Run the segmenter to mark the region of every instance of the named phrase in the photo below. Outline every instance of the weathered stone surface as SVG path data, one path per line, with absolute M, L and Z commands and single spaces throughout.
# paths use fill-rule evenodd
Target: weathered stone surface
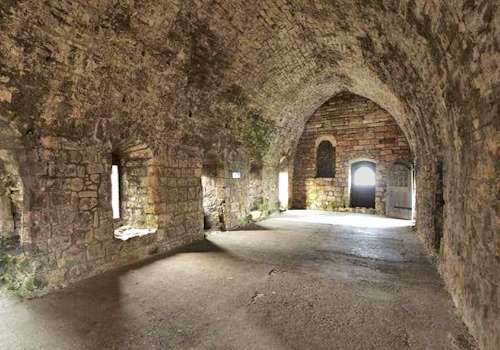
M 277 182 L 281 158 L 293 163 L 293 153 L 310 115 L 334 95 L 346 90 L 372 100 L 393 116 L 407 139 L 416 161 L 418 234 L 439 257 L 441 272 L 460 313 L 484 349 L 496 349 L 500 341 L 500 273 L 497 196 L 499 88 L 499 7 L 493 0 L 457 1 L 392 0 L 384 1 L 241 1 L 170 1 L 142 2 L 97 0 L 85 1 L 26 1 L 0 1 L 0 142 L 1 160 L 12 165 L 8 171 L 21 179 L 20 238 L 25 251 L 39 261 L 64 252 L 79 266 L 40 264 L 37 272 L 50 287 L 89 276 L 145 257 L 153 242 L 137 238 L 146 248 L 113 241 L 109 178 L 112 150 L 121 143 L 140 141 L 152 151 L 159 170 L 159 190 L 150 192 L 157 215 L 173 217 L 171 223 L 166 219 L 161 241 L 155 240 L 160 252 L 202 238 L 201 174 L 204 155 L 212 151 L 223 166 L 215 181 L 215 202 L 227 228 L 237 226 L 256 206 L 267 211 L 276 208 L 278 200 Z M 126 247 L 117 253 L 112 248 L 99 263 L 86 263 L 86 247 L 76 243 L 71 249 L 46 243 L 59 235 L 81 236 L 77 218 L 82 211 L 91 213 L 95 219 L 91 230 L 86 222 L 81 225 L 107 247 Z M 83 189 L 64 186 L 77 178 L 85 182 Z M 97 198 L 80 197 L 78 192 L 97 192 Z M 233 171 L 242 172 L 240 180 L 230 177 Z M 250 175 L 254 163 L 259 170 Z

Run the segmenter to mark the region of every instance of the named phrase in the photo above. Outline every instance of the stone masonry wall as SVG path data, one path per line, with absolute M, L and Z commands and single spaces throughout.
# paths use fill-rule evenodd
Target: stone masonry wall
M 328 101 L 315 112 L 307 122 L 297 147 L 295 157 L 293 183 L 293 208 L 311 208 L 336 209 L 349 207 L 349 180 L 351 163 L 358 159 L 369 159 L 376 162 L 376 181 L 375 210 L 377 214 L 385 214 L 385 199 L 388 170 L 395 161 L 412 162 L 409 147 L 405 137 L 391 115 L 368 99 L 348 93 L 342 93 Z M 335 169 L 335 178 L 316 178 L 316 152 L 318 140 L 329 139 L 336 143 Z
M 141 260 L 148 256 L 155 255 L 203 238 L 201 222 L 201 161 L 181 151 L 165 150 L 155 152 L 155 172 L 151 172 L 146 166 L 142 169 L 149 182 L 158 182 L 158 186 L 149 187 L 147 191 L 141 193 L 137 191 L 129 195 L 138 196 L 144 195 L 144 202 L 149 203 L 157 219 L 157 230 L 152 234 L 123 241 L 116 239 L 113 233 L 117 225 L 112 218 L 111 201 L 111 149 L 105 146 L 93 146 L 83 150 L 64 138 L 44 137 L 40 150 L 40 162 L 44 170 L 39 179 L 39 184 L 43 190 L 33 204 L 31 212 L 33 219 L 31 230 L 32 237 L 37 243 L 36 255 L 41 264 L 36 276 L 50 287 L 65 285 L 82 277 L 87 277 L 115 267 Z M 137 215 L 129 224 L 137 224 Z M 152 212 L 145 212 L 146 219 Z M 125 210 L 133 210 L 129 207 Z
M 275 204 L 279 159 L 292 156 L 309 116 L 339 91 L 349 91 L 372 100 L 394 117 L 407 139 L 416 161 L 418 234 L 433 253 L 439 251 L 439 266 L 458 310 L 483 349 L 499 349 L 500 285 L 499 214 L 496 195 L 498 164 L 499 67 L 500 7 L 492 0 L 455 0 L 319 1 L 305 0 L 233 1 L 175 0 L 151 1 L 113 0 L 63 1 L 0 1 L 0 148 L 16 157 L 23 186 L 21 244 L 23 252 L 41 277 L 50 270 L 61 280 L 70 280 L 69 265 L 58 267 L 63 255 L 80 257 L 88 253 L 81 236 L 95 235 L 95 231 L 78 227 L 97 211 L 99 233 L 109 238 L 114 232 L 107 216 L 111 206 L 104 196 L 108 153 L 117 139 L 138 139 L 150 147 L 164 169 L 172 174 L 172 198 L 183 197 L 194 180 L 189 174 L 206 151 L 215 150 L 231 169 L 233 159 L 224 154 L 242 149 L 235 163 L 263 159 L 262 196 Z M 184 212 L 190 199 L 173 204 L 162 196 L 162 206 L 176 205 L 171 223 L 181 233 L 161 242 L 161 247 L 173 246 L 202 236 L 201 197 L 195 226 L 193 210 Z M 130 242 L 108 244 L 124 247 L 114 264 L 100 258 L 74 266 L 71 274 L 79 279 L 125 262 L 129 245 L 137 259 L 142 248 L 135 245 L 153 238 L 149 236 Z M 96 200 L 77 191 L 60 189 L 64 178 L 99 175 L 99 185 L 85 179 L 84 186 L 98 185 L 97 206 L 85 210 L 82 219 L 75 218 L 81 207 L 93 206 Z M 224 205 L 239 216 L 246 215 L 248 186 L 231 179 Z M 53 149 L 44 145 L 50 137 L 60 140 L 61 147 Z M 440 168 L 444 169 L 442 182 L 435 181 Z M 47 236 L 52 240 L 53 251 L 48 252 Z M 157 238 L 167 226 L 159 223 Z M 102 241 L 91 240 L 98 252 Z M 96 166 L 98 173 L 81 173 Z
M 203 202 L 205 216 L 211 223 L 210 228 L 214 229 L 231 230 L 246 224 L 251 220 L 264 218 L 272 212 L 278 209 L 277 201 L 272 199 L 278 195 L 273 186 L 277 186 L 277 175 L 272 166 L 251 159 L 245 151 L 241 150 L 229 150 L 218 158 L 211 155 L 205 157 L 205 168 L 202 178 L 203 191 L 204 195 Z M 240 178 L 233 178 L 233 173 L 239 173 Z M 253 211 L 254 217 L 250 217 Z

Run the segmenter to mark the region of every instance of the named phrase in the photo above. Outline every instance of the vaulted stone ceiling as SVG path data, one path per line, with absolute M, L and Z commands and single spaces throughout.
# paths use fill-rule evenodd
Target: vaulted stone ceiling
M 466 321 L 486 343 L 492 344 L 493 331 L 498 324 L 499 306 L 494 304 L 485 316 L 478 311 L 485 292 L 473 286 L 498 286 L 498 262 L 500 243 L 494 233 L 497 213 L 493 205 L 483 205 L 495 202 L 498 116 L 500 71 L 498 67 L 500 42 L 498 6 L 494 0 L 437 1 L 411 0 L 252 1 L 152 0 L 147 1 L 73 0 L 5 0 L 0 2 L 0 119 L 14 130 L 35 159 L 42 153 L 37 147 L 49 136 L 63 137 L 81 145 L 110 144 L 136 137 L 153 149 L 173 147 L 219 151 L 240 149 L 250 157 L 262 157 L 271 165 L 287 154 L 291 158 L 306 121 L 317 108 L 338 92 L 347 90 L 371 99 L 393 115 L 407 137 L 417 162 L 419 232 L 428 243 L 433 240 L 433 205 L 436 183 L 434 176 L 439 162 L 445 162 L 444 189 L 447 202 L 442 270 L 449 288 Z M 41 172 L 32 161 L 31 175 Z
M 220 142 L 237 133 L 240 119 L 255 114 L 274 122 L 284 140 L 296 140 L 307 117 L 327 99 L 340 90 L 346 89 L 372 99 L 395 116 L 415 149 L 416 143 L 437 152 L 443 139 L 452 139 L 460 124 L 473 122 L 467 115 L 474 111 L 480 125 L 492 120 L 491 110 L 473 111 L 491 102 L 493 82 L 498 79 L 494 54 L 498 44 L 498 29 L 493 22 L 496 9 L 492 1 L 447 3 L 427 1 L 276 1 L 271 2 L 163 1 L 9 1 L 2 3 L 2 72 L 7 77 L 13 98 L 12 104 L 2 104 L 2 117 L 15 119 L 19 127 L 37 130 L 42 133 L 53 130 L 75 136 L 73 126 L 79 126 L 79 134 L 100 134 L 98 129 L 109 123 L 118 127 L 123 133 L 136 132 L 147 134 L 148 130 L 164 130 L 170 142 L 179 140 L 198 146 L 201 139 L 207 144 Z M 290 144 L 279 141 L 285 153 Z

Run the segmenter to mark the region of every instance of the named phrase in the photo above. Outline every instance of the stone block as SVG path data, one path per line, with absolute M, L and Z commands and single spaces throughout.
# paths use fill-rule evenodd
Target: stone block
M 83 192 L 79 192 L 79 194 L 78 194 L 80 198 L 97 198 L 98 196 L 96 191 L 81 191 Z
M 79 205 L 79 209 L 83 211 L 90 210 L 96 208 L 98 203 L 97 198 L 81 198 L 80 201 Z
M 83 190 L 84 186 L 84 183 L 83 179 L 79 178 L 73 178 L 65 180 L 64 189 L 77 192 Z
M 91 261 L 96 260 L 105 256 L 106 252 L 104 246 L 100 243 L 97 244 L 93 244 L 88 246 L 86 250 L 87 261 Z
M 95 164 L 91 164 L 87 165 L 87 174 L 99 174 L 104 173 L 104 166 L 103 168 L 102 164 L 96 163 Z

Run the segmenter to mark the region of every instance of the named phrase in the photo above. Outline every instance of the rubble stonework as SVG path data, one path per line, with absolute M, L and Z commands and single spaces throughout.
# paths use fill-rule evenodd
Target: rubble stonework
M 499 7 L 493 0 L 426 1 L 422 0 L 386 1 L 282 1 L 190 1 L 169 0 L 140 2 L 101 0 L 79 1 L 0 1 L 0 151 L 15 163 L 23 190 L 20 241 L 24 259 L 30 259 L 38 284 L 53 288 L 203 238 L 203 214 L 201 183 L 203 156 L 213 151 L 224 166 L 220 202 L 230 227 L 245 219 L 254 205 L 248 194 L 266 199 L 263 209 L 276 208 L 279 159 L 291 159 L 308 119 L 321 105 L 343 90 L 369 99 L 392 115 L 407 139 L 415 161 L 417 192 L 417 231 L 427 247 L 438 256 L 440 270 L 458 310 L 483 349 L 497 349 L 500 342 L 500 243 L 497 200 L 499 88 Z M 109 176 L 113 144 L 138 140 L 149 147 L 158 166 L 157 233 L 121 242 L 113 238 Z M 262 175 L 253 176 L 249 185 L 252 162 L 262 163 Z M 233 168 L 242 172 L 240 181 L 229 177 Z

